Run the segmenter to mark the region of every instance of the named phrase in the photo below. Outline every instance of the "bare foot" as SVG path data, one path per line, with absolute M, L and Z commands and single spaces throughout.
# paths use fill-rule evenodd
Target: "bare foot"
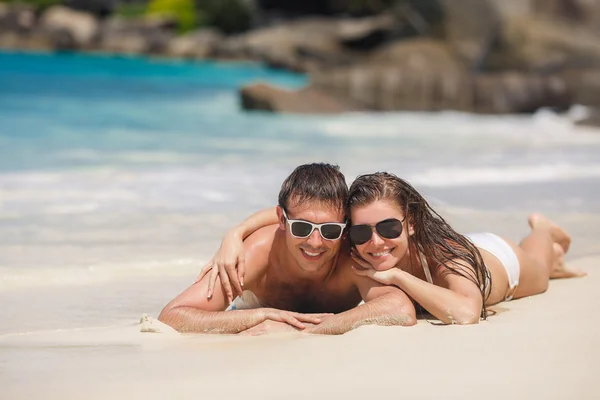
M 556 260 L 554 263 L 550 272 L 550 279 L 567 278 L 580 277 L 588 275 L 586 272 L 575 268 L 567 267 L 564 261 L 564 251 L 561 245 L 557 243 L 553 243 L 553 247 L 556 258 Z
M 553 242 L 558 243 L 563 249 L 564 253 L 568 252 L 571 242 L 571 238 L 566 231 L 554 223 L 545 216 L 538 213 L 534 213 L 529 216 L 528 221 L 529 224 L 532 229 L 545 229 L 549 230 Z

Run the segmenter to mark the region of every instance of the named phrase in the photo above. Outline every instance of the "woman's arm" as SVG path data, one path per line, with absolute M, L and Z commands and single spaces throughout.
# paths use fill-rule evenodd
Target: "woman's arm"
M 261 210 L 252 214 L 241 223 L 228 231 L 226 235 L 231 235 L 243 241 L 245 239 L 250 235 L 261 228 L 279 223 L 276 210 L 277 207 L 272 207 L 270 208 Z
M 390 286 L 382 286 L 375 281 L 355 276 L 355 281 L 365 303 L 344 312 L 332 316 L 326 319 L 321 323 L 307 328 L 305 332 L 310 333 L 335 335 L 344 333 L 363 325 L 402 326 L 411 326 L 416 324 L 416 314 L 414 306 L 406 294 L 396 287 Z
M 238 225 L 232 228 L 225 234 L 220 247 L 213 257 L 203 268 L 196 280 L 197 281 L 201 280 L 204 276 L 210 272 L 209 284 L 207 294 L 207 298 L 211 298 L 214 292 L 214 287 L 218 276 L 221 275 L 221 283 L 229 301 L 233 301 L 233 294 L 232 285 L 237 294 L 241 294 L 243 290 L 245 270 L 245 258 L 243 248 L 243 240 L 259 229 L 263 227 L 275 224 L 278 222 L 276 207 L 262 210 L 251 215 Z
M 434 278 L 434 285 L 422 280 L 396 267 L 386 271 L 377 271 L 368 266 L 366 270 L 356 269 L 356 274 L 368 276 L 380 283 L 397 286 L 422 306 L 431 314 L 446 324 L 473 324 L 478 323 L 483 305 L 483 301 L 480 290 L 474 282 L 451 271 L 443 266 L 438 270 Z M 473 269 L 460 260 L 452 268 Z M 365 267 L 363 260 L 361 265 Z M 355 257 L 355 262 L 359 262 Z

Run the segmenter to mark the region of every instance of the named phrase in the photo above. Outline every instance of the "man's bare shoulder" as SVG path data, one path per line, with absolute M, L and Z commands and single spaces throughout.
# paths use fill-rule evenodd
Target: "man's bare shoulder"
M 246 264 L 246 272 L 245 277 L 246 287 L 252 289 L 256 283 L 264 273 L 268 265 L 269 254 L 276 234 L 277 226 L 273 225 L 268 227 L 263 228 L 250 235 L 244 243 Z M 210 273 L 204 277 L 201 281 L 192 285 L 170 302 L 164 309 L 167 310 L 179 307 L 190 307 L 201 310 L 210 311 L 223 311 L 228 305 L 225 294 L 220 283 L 220 277 L 217 277 L 216 288 L 211 298 L 207 297 Z
M 271 225 L 262 228 L 253 233 L 244 241 L 245 261 L 247 273 L 253 271 L 257 272 L 259 274 L 267 268 L 271 254 L 274 249 L 274 243 L 276 242 L 277 238 L 278 225 Z

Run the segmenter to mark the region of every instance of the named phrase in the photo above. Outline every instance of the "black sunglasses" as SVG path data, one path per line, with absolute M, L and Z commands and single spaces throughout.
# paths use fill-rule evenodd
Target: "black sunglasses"
M 320 232 L 321 237 L 327 240 L 336 240 L 340 238 L 346 226 L 346 223 L 334 223 L 332 222 L 320 224 L 316 224 L 302 220 L 289 219 L 285 210 L 282 209 L 284 217 L 289 224 L 291 235 L 297 238 L 308 238 L 316 228 Z
M 395 218 L 388 219 L 381 221 L 374 225 L 363 224 L 350 226 L 348 232 L 350 242 L 354 245 L 361 245 L 367 242 L 371 239 L 374 229 L 382 238 L 393 239 L 398 238 L 402 233 L 402 224 L 405 218 L 401 221 Z

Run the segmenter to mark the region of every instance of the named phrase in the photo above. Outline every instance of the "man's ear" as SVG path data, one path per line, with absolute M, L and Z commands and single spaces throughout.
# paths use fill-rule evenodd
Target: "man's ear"
M 286 224 L 285 218 L 283 214 L 283 210 L 281 206 L 278 205 L 276 208 L 276 211 L 278 219 L 279 229 L 284 230 L 285 230 L 285 222 Z

